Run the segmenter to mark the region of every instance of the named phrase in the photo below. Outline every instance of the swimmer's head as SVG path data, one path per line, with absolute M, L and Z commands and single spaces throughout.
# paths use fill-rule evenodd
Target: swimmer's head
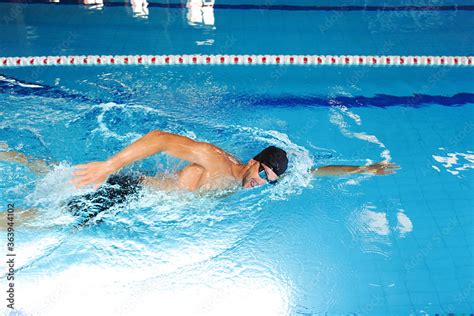
M 286 171 L 288 163 L 287 155 L 285 151 L 274 146 L 270 146 L 265 149 L 248 162 L 249 167 L 243 178 L 243 182 L 242 183 L 244 188 L 249 188 L 265 184 L 266 183 L 275 184 L 278 180 L 280 175 L 281 175 Z

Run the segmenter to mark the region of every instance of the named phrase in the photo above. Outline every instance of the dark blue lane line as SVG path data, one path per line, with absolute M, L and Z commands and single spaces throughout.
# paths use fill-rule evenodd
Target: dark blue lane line
M 385 108 L 395 106 L 411 107 L 418 108 L 433 104 L 445 106 L 461 106 L 467 104 L 474 104 L 474 93 L 460 93 L 450 96 L 417 94 L 410 96 L 398 96 L 379 94 L 372 97 L 359 96 L 351 97 L 340 96 L 333 98 L 329 98 L 322 96 L 305 96 L 285 95 L 272 97 L 264 95 L 242 95 L 236 96 L 230 95 L 225 102 L 237 102 L 254 106 L 283 107 L 294 107 L 298 106 L 315 107 L 327 107 L 341 105 L 352 108 L 357 107 L 370 107 Z M 64 99 L 93 104 L 108 102 L 126 103 L 128 98 L 133 97 L 125 95 L 118 90 L 111 100 L 91 98 L 81 94 L 71 93 L 54 87 L 28 83 L 12 78 L 4 76 L 0 74 L 0 93 L 16 96 L 37 96 L 58 99 Z
M 474 104 L 474 93 L 459 93 L 451 96 L 417 94 L 410 96 L 398 96 L 379 94 L 372 97 L 359 96 L 351 97 L 340 96 L 332 98 L 327 98 L 319 96 L 310 96 L 302 97 L 291 95 L 271 97 L 267 96 L 238 96 L 235 101 L 257 106 L 282 107 L 293 107 L 297 106 L 316 107 L 327 107 L 341 105 L 352 108 L 359 107 L 370 107 L 385 108 L 395 106 L 411 107 L 418 108 L 434 104 L 445 106 L 461 106 L 467 104 Z
M 405 6 L 364 6 L 348 5 L 332 6 L 310 5 L 284 5 L 270 4 L 266 5 L 250 4 L 215 4 L 213 8 L 220 9 L 251 10 L 272 10 L 295 11 L 388 11 L 386 12 L 395 11 L 474 11 L 474 5 L 446 5 L 418 6 L 411 5 Z M 0 3 L 44 4 L 55 5 L 83 5 L 79 0 L 62 0 L 57 3 L 52 3 L 48 0 L 0 0 Z M 152 7 L 178 9 L 182 9 L 186 8 L 186 4 L 182 3 L 156 3 L 152 2 L 147 6 Z M 131 1 L 110 1 L 104 0 L 104 6 L 129 6 Z

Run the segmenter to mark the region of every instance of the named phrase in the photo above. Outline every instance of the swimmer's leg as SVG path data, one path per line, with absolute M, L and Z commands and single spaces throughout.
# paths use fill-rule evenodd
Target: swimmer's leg
M 31 221 L 39 216 L 37 208 L 19 209 L 15 208 L 15 213 L 13 220 L 13 228 L 16 229 Z M 41 223 L 41 225 L 34 225 L 28 226 L 28 230 L 39 230 L 57 228 L 63 228 L 63 225 L 57 224 Z M 0 225 L 0 231 L 5 231 L 9 228 L 6 212 L 1 212 Z
M 57 163 L 49 163 L 43 160 L 39 159 L 34 160 L 25 156 L 24 154 L 12 151 L 7 151 L 5 152 L 0 152 L 0 160 L 5 161 L 9 161 L 18 163 L 26 166 L 31 169 L 34 173 L 39 175 L 47 173 L 52 165 L 57 165 Z
M 20 226 L 24 223 L 36 217 L 38 212 L 38 209 L 34 208 L 22 209 L 17 209 L 15 208 L 13 215 L 14 213 L 14 215 L 12 223 L 13 223 L 13 228 Z M 1 230 L 5 230 L 8 228 L 7 211 L 3 212 L 0 221 L 0 228 Z

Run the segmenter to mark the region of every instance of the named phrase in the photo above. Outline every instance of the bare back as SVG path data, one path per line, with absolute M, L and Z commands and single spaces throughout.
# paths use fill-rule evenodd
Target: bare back
M 204 167 L 196 163 L 190 164 L 173 175 L 158 174 L 153 177 L 145 177 L 144 184 L 159 189 L 171 190 L 176 189 L 186 190 L 190 191 L 203 190 L 226 189 L 241 184 L 232 174 L 232 164 L 239 164 L 238 160 L 218 147 L 210 145 L 215 148 L 210 149 L 211 153 L 209 159 L 215 162 L 210 166 Z

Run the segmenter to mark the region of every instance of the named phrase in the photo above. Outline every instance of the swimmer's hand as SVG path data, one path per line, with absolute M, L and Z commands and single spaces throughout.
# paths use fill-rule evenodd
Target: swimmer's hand
M 396 169 L 397 170 L 401 168 L 397 165 L 393 163 L 383 161 L 367 166 L 363 167 L 365 172 L 363 173 L 368 173 L 376 175 L 387 175 L 395 173 Z
M 351 166 L 341 165 L 325 166 L 310 170 L 315 176 L 332 176 L 352 174 L 365 174 L 382 175 L 386 175 L 393 174 L 397 170 L 401 168 L 397 165 L 386 161 L 382 161 L 368 166 Z
M 115 172 L 116 170 L 113 166 L 113 164 L 109 161 L 97 162 L 93 162 L 85 164 L 76 165 L 75 168 L 76 171 L 73 172 L 74 178 L 69 181 L 74 184 L 77 189 L 81 188 L 88 185 L 93 184 L 95 191 L 102 184 L 107 180 L 108 176 Z

